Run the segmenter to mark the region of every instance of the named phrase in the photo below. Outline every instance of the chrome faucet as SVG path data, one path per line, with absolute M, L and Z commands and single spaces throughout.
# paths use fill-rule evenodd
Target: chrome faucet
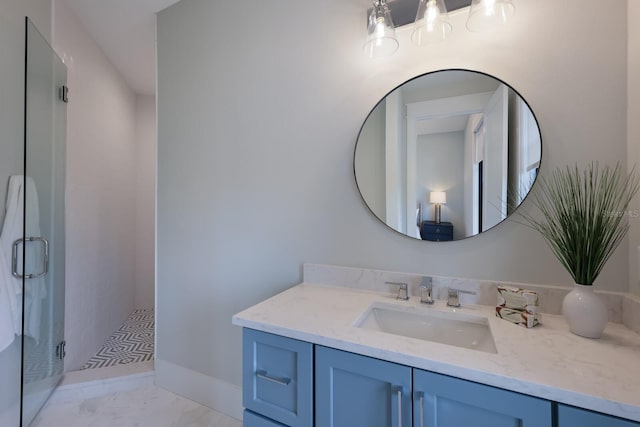
M 476 291 L 469 291 L 465 290 L 453 289 L 449 288 L 448 291 L 448 295 L 447 306 L 452 307 L 460 307 L 459 296 L 460 293 L 475 295 L 476 295 Z
M 420 285 L 420 302 L 426 304 L 433 304 L 434 302 L 433 295 L 432 278 L 430 277 L 424 276 Z
M 385 284 L 396 285 L 398 286 L 398 292 L 397 299 L 403 300 L 407 300 L 409 299 L 408 292 L 408 284 L 403 282 L 385 282 Z

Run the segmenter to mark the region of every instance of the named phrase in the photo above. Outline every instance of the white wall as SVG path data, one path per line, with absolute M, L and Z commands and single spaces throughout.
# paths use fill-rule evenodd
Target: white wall
M 386 111 L 385 103 L 380 103 L 370 114 L 365 125 L 359 133 L 357 149 L 355 154 L 354 167 L 357 172 L 357 185 L 367 205 L 382 221 L 386 221 L 386 213 L 387 209 L 385 175 L 385 133 L 386 129 L 385 120 Z
M 156 158 L 156 117 L 155 96 L 137 95 L 135 103 L 135 160 L 136 190 L 135 203 L 136 207 L 135 262 L 135 308 L 154 308 L 155 290 L 154 266 L 155 258 L 155 210 Z
M 429 202 L 430 191 L 446 191 L 447 201 L 441 208 L 442 221 L 451 222 L 454 227 L 454 239 L 465 238 L 464 228 L 464 132 L 459 131 L 418 136 L 417 151 L 417 177 L 416 194 L 417 200 L 425 208 L 422 215 L 422 220 L 434 220 L 435 213 L 434 205 Z
M 393 233 L 370 214 L 357 192 L 352 173 L 353 148 L 360 125 L 376 102 L 399 83 L 430 70 L 458 67 L 488 72 L 511 84 L 530 104 L 541 125 L 543 145 L 542 175 L 557 166 L 595 160 L 608 164 L 626 160 L 627 9 L 611 9 L 605 14 L 593 14 L 597 0 L 520 1 L 514 23 L 500 32 L 472 34 L 465 30 L 465 15 L 451 16 L 455 29 L 450 40 L 424 52 L 410 43 L 410 28 L 399 29 L 401 48 L 392 58 L 372 62 L 362 54 L 368 0 L 290 1 L 186 0 L 158 14 L 159 89 L 157 255 L 158 359 L 210 378 L 240 385 L 241 332 L 229 322 L 232 314 L 301 281 L 302 262 L 328 263 L 439 275 L 571 286 L 571 279 L 537 234 L 510 220 L 477 237 L 444 244 L 430 244 Z M 597 281 L 598 289 L 628 290 L 628 254 L 626 243 L 616 252 Z
M 0 212 L 0 227 L 3 221 L 8 179 L 10 175 L 23 173 L 24 139 L 23 129 L 24 121 L 24 83 L 25 15 L 29 17 L 47 40 L 51 40 L 51 9 L 48 1 L 30 0 L 1 0 L 0 5 L 0 85 Z M 0 353 L 0 426 L 15 426 L 19 424 L 21 367 L 21 340 L 18 338 L 6 349 Z
M 129 315 L 134 307 L 135 289 L 134 285 L 136 248 L 135 237 L 136 206 L 135 139 L 135 97 L 123 79 L 109 62 L 63 0 L 54 0 L 54 48 L 59 55 L 67 59 L 69 94 L 67 138 L 67 224 L 65 333 L 67 344 L 66 371 L 80 368 Z
M 636 166 L 640 175 L 640 123 L 638 119 L 640 115 L 640 71 L 640 28 L 638 24 L 640 20 L 640 2 L 633 0 L 628 0 L 628 91 L 627 132 L 629 168 Z M 629 241 L 629 261 L 630 291 L 640 296 L 640 194 L 637 194 L 630 208 L 631 215 L 629 219 L 630 226 Z

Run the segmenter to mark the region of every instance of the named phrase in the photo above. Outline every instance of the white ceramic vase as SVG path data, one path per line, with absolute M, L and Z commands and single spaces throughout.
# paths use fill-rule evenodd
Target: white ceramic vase
M 576 284 L 574 289 L 567 294 L 563 300 L 562 311 L 572 333 L 588 338 L 600 338 L 605 327 L 608 321 L 608 311 L 604 300 L 594 292 L 593 286 Z

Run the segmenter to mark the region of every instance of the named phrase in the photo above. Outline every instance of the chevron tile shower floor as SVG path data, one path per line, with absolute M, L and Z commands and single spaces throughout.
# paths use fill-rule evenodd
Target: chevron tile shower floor
M 99 351 L 86 363 L 82 369 L 100 368 L 122 364 L 147 361 L 153 359 L 154 343 L 154 309 L 136 309 L 118 330 L 112 334 Z

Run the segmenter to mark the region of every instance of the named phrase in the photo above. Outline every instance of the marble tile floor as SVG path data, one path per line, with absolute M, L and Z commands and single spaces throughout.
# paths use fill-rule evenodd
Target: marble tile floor
M 104 396 L 88 398 L 80 398 L 68 401 L 51 401 L 47 403 L 30 427 L 192 427 L 242 427 L 241 422 L 216 411 L 153 385 L 147 385 L 138 388 L 116 392 Z
M 154 385 L 154 361 L 115 365 L 108 367 L 67 372 L 60 384 L 31 424 L 31 427 L 225 427 L 241 427 L 241 422 L 204 406 L 160 388 Z

